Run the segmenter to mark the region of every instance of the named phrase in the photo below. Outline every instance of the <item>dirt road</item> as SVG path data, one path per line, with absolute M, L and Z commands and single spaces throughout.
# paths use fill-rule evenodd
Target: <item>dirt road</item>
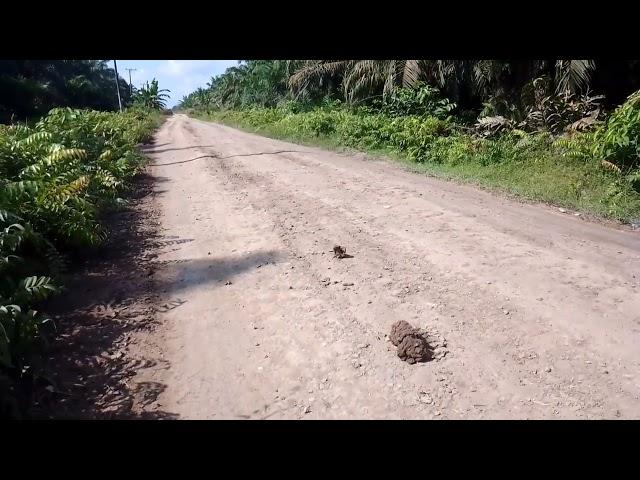
M 409 173 L 395 164 L 286 143 L 175 115 L 162 127 L 150 152 L 162 235 L 165 241 L 154 277 L 161 290 L 159 339 L 168 368 L 139 374 L 139 381 L 152 380 L 166 386 L 157 403 L 145 408 L 162 408 L 188 419 L 267 418 L 271 419 L 538 418 L 640 418 L 640 233 L 595 224 L 551 207 L 523 204 L 468 187 Z M 401 361 L 385 336 L 398 319 L 426 328 L 436 344 L 437 359 L 413 366 Z M 343 245 L 354 258 L 334 259 L 331 251 L 335 244 Z

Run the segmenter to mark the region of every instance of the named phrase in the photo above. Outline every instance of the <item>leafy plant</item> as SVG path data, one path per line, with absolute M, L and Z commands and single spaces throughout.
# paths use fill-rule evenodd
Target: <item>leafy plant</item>
M 391 116 L 422 115 L 435 117 L 444 120 L 450 118 L 452 112 L 456 107 L 455 103 L 451 102 L 442 96 L 437 88 L 424 84 L 422 84 L 415 88 L 404 88 L 395 90 L 382 105 L 382 111 Z
M 166 93 L 171 91 L 167 89 L 159 89 L 158 81 L 154 78 L 151 83 L 147 82 L 146 85 L 139 89 L 133 97 L 134 104 L 141 105 L 148 108 L 159 110 L 166 108 L 166 101 L 170 96 Z
M 482 137 L 486 138 L 495 136 L 499 134 L 507 131 L 514 127 L 514 122 L 502 116 L 488 116 L 480 118 L 476 123 L 475 126 L 476 133 Z
M 100 213 L 116 203 L 142 164 L 142 158 L 136 149 L 136 144 L 151 133 L 160 118 L 148 110 L 130 109 L 122 114 L 61 108 L 53 110 L 32 127 L 17 125 L 0 127 L 0 409 L 3 415 L 25 414 L 34 400 L 34 382 L 41 381 L 42 354 L 54 325 L 47 316 L 38 312 L 38 305 L 61 289 L 61 274 L 65 267 L 64 252 L 74 248 L 98 245 L 108 234 L 99 223 Z
M 596 132 L 595 139 L 595 153 L 602 159 L 615 164 L 622 170 L 629 170 L 640 166 L 640 90 L 631 95 L 624 104 L 617 108 L 609 118 L 605 126 Z

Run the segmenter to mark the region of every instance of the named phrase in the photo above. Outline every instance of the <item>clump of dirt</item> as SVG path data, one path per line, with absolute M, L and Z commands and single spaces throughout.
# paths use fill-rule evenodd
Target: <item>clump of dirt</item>
M 406 336 L 411 335 L 418 331 L 406 321 L 398 321 L 392 325 L 390 338 L 393 345 L 398 346 Z
M 337 245 L 336 244 L 333 248 L 334 256 L 335 258 L 339 258 L 339 259 L 347 257 L 346 250 L 344 247 Z
M 397 346 L 397 353 L 398 357 L 410 364 L 429 360 L 432 356 L 432 351 L 427 341 L 422 332 L 405 321 L 400 321 L 392 324 L 390 339 L 394 346 Z

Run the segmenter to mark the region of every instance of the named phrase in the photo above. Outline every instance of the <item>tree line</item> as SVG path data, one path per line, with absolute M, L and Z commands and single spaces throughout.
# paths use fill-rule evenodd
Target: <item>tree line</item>
M 610 107 L 621 104 L 628 95 L 640 88 L 640 61 L 560 60 L 547 59 L 534 61 L 505 60 L 248 60 L 228 69 L 224 74 L 212 78 L 209 83 L 183 98 L 179 107 L 225 109 L 253 106 L 272 107 L 288 100 L 311 106 L 330 100 L 339 100 L 352 105 L 376 105 L 389 98 L 396 89 L 426 84 L 437 88 L 457 105 L 458 112 L 470 115 L 493 114 L 522 116 L 532 101 L 531 92 L 534 80 L 541 78 L 546 80 L 548 95 L 575 94 L 594 91 L 604 96 L 604 105 Z
M 106 60 L 1 60 L 0 65 L 0 123 L 10 123 L 15 121 L 36 120 L 57 107 L 66 107 L 88 109 L 103 111 L 115 111 L 119 109 L 114 70 Z M 156 79 L 141 88 L 137 89 L 118 76 L 118 83 L 123 108 L 138 103 L 152 108 L 161 109 L 166 107 L 166 90 L 159 89 Z

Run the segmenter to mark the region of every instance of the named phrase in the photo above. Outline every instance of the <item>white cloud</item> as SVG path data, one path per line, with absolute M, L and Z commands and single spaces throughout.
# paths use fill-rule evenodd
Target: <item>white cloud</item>
M 158 71 L 161 73 L 172 76 L 180 76 L 183 72 L 185 67 L 184 63 L 179 61 L 173 60 L 168 60 L 162 64 L 158 67 Z
M 215 71 L 215 74 L 221 73 L 228 67 L 237 64 L 237 61 L 205 60 L 167 60 L 158 66 L 158 71 L 166 75 L 179 77 L 180 76 L 187 75 L 208 74 L 210 77 Z

